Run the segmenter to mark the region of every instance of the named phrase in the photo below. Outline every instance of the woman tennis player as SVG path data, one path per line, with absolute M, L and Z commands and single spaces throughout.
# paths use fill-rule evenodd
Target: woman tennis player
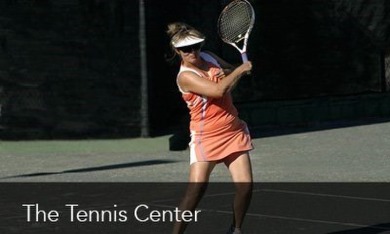
M 174 53 L 180 57 L 181 65 L 177 77 L 177 85 L 188 107 L 191 119 L 190 124 L 191 137 L 190 148 L 190 162 L 189 185 L 178 209 L 194 211 L 206 189 L 210 174 L 217 163 L 224 163 L 229 170 L 236 187 L 236 192 L 233 204 L 233 221 L 228 233 L 241 233 L 241 226 L 251 199 L 252 191 L 252 172 L 249 151 L 253 149 L 250 135 L 246 124 L 238 118 L 238 113 L 232 101 L 231 91 L 240 79 L 252 69 L 252 62 L 246 62 L 236 68 L 211 52 L 200 51 L 205 40 L 205 36 L 199 31 L 184 23 L 173 23 L 168 25 L 167 34 L 171 37 L 170 44 Z M 178 221 L 174 226 L 174 233 L 183 233 L 187 223 Z

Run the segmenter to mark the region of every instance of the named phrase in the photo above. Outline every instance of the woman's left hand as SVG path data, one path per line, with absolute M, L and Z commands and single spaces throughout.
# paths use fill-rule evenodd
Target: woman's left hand
M 219 69 L 219 70 L 215 75 L 218 79 L 222 79 L 222 78 L 226 77 L 226 75 L 223 69 Z

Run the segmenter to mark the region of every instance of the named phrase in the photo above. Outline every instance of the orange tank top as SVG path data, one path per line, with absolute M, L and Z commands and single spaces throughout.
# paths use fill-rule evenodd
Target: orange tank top
M 190 124 L 190 129 L 192 133 L 214 132 L 212 131 L 231 125 L 239 124 L 238 114 L 237 110 L 233 104 L 232 98 L 230 92 L 225 94 L 222 98 L 212 98 L 189 92 L 183 92 L 178 83 L 177 84 L 180 91 L 181 91 L 183 100 L 185 101 L 189 110 L 191 119 Z M 219 80 L 216 75 L 221 68 L 217 61 L 207 53 L 201 52 L 200 56 L 209 63 L 209 70 L 207 76 L 191 68 L 186 67 L 182 65 L 178 74 L 184 71 L 191 71 L 206 79 L 208 79 L 218 84 Z

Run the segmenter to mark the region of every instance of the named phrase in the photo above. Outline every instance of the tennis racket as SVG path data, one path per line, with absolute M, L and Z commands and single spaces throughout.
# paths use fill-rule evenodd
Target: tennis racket
M 255 19 L 255 14 L 254 10 L 252 6 L 248 1 L 244 0 L 234 0 L 225 7 L 220 14 L 218 21 L 218 31 L 221 38 L 224 42 L 231 45 L 237 49 L 241 54 L 243 62 L 248 62 L 247 52 L 246 54 L 248 40 L 249 36 L 254 25 Z

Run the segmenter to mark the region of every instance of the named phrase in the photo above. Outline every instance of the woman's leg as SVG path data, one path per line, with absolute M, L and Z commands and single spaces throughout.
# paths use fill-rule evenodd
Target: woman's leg
M 217 163 L 211 162 L 196 162 L 190 165 L 190 170 L 189 183 L 186 190 L 185 195 L 179 206 L 179 210 L 183 211 L 186 210 L 194 211 L 197 205 L 201 199 L 207 187 L 208 181 L 209 181 L 209 177 L 212 171 L 216 164 Z M 187 223 L 185 222 L 176 222 L 174 226 L 173 233 L 176 234 L 183 233 L 186 227 Z
M 232 178 L 236 188 L 236 192 L 233 205 L 233 221 L 232 226 L 239 231 L 242 225 L 243 221 L 251 200 L 252 194 L 253 183 L 252 170 L 250 158 L 248 152 L 240 152 L 230 156 L 224 161 L 225 165 L 229 168 Z

